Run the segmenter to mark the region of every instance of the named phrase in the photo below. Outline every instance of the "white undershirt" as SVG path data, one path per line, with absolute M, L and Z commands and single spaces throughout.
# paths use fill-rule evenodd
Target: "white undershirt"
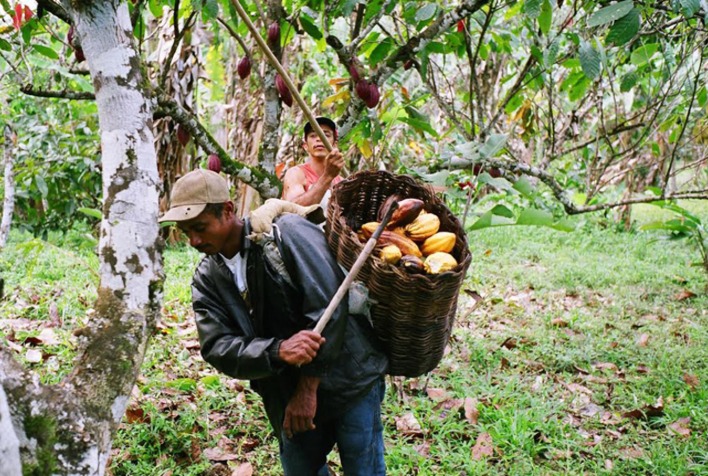
M 238 289 L 241 294 L 247 292 L 246 267 L 246 261 L 240 253 L 236 253 L 231 259 L 227 258 L 223 255 L 220 255 L 226 265 L 232 273 L 233 279 Z

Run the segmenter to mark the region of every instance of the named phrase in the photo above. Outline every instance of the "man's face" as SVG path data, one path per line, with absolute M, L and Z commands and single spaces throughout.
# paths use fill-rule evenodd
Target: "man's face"
M 324 145 L 315 131 L 312 131 L 306 135 L 303 147 L 312 157 L 324 159 L 328 153 Z M 334 130 L 330 127 L 326 125 L 320 124 L 321 127 L 325 135 L 332 146 L 336 146 L 336 139 Z
M 211 211 L 206 210 L 193 219 L 177 223 L 178 228 L 188 236 L 190 245 L 199 251 L 208 255 L 211 255 L 223 252 L 226 243 L 233 228 L 232 226 L 233 204 L 227 201 L 219 219 Z

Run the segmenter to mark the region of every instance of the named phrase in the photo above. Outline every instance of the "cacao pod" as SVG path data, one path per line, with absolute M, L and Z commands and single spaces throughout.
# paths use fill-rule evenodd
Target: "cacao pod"
M 422 212 L 425 203 L 419 199 L 408 198 L 398 201 L 398 208 L 394 211 L 390 220 L 386 228 L 392 228 L 400 226 L 404 226 L 412 222 Z
M 430 274 L 439 274 L 451 270 L 456 267 L 458 263 L 453 256 L 448 253 L 440 252 L 435 252 L 427 257 L 424 263 L 425 271 Z
M 207 167 L 208 169 L 217 173 L 220 173 L 221 169 L 221 162 L 219 156 L 215 154 L 210 154 L 208 157 L 207 163 Z
M 269 26 L 267 35 L 269 43 L 273 45 L 280 45 L 280 26 L 278 22 L 274 22 Z
M 399 248 L 404 255 L 408 255 L 408 254 L 420 257 L 423 255 L 417 245 L 411 240 L 405 237 L 392 232 L 388 230 L 384 230 L 378 240 L 377 243 L 384 246 L 393 244 Z
M 75 32 L 74 27 L 75 26 L 71 25 L 67 33 L 67 40 L 68 44 L 72 47 L 73 50 L 73 46 L 74 32 Z
M 291 92 L 283 79 L 280 74 L 276 74 L 275 81 L 276 89 L 277 89 L 283 103 L 287 105 L 288 107 L 292 107 L 293 101 L 293 97 Z
M 415 241 L 422 241 L 434 235 L 438 232 L 440 225 L 440 221 L 437 215 L 430 213 L 421 213 L 410 223 L 405 228 L 405 232 L 408 237 Z
M 465 30 L 465 24 L 464 20 L 459 20 L 457 23 L 457 32 L 460 33 L 464 32 Z
M 370 90 L 368 81 L 364 79 L 360 79 L 356 84 L 355 89 L 358 96 L 366 103 L 370 98 Z
M 404 70 L 408 70 L 412 68 L 414 64 L 413 60 L 408 59 L 404 64 Z
M 405 231 L 405 227 L 396 227 L 391 229 L 392 232 L 402 236 L 407 236 Z
M 369 95 L 368 100 L 364 100 L 368 108 L 374 108 L 379 104 L 380 95 L 378 87 L 374 82 L 369 85 Z
M 177 125 L 177 138 L 179 142 L 182 146 L 186 146 L 190 140 L 191 136 L 189 131 L 181 125 Z
M 354 63 L 355 62 L 352 62 L 349 67 L 349 71 L 352 78 L 355 83 L 358 83 L 360 79 L 360 76 L 357 68 Z
M 246 79 L 250 75 L 252 66 L 249 56 L 244 56 L 239 62 L 237 66 L 237 72 L 241 80 Z
M 369 239 L 373 234 L 379 226 L 379 222 L 370 222 L 363 224 L 360 230 L 365 239 Z
M 402 252 L 397 246 L 392 244 L 393 245 L 388 245 L 381 249 L 380 256 L 381 260 L 387 263 L 394 264 L 398 263 L 402 256 Z
M 439 232 L 426 239 L 420 247 L 424 255 L 430 255 L 436 252 L 442 252 L 449 253 L 453 250 L 456 243 L 456 234 L 449 232 Z
M 76 61 L 80 63 L 86 59 L 83 51 L 81 47 L 76 47 L 74 50 L 74 54 Z
M 411 255 L 403 255 L 399 261 L 400 266 L 407 272 L 414 274 L 419 274 L 425 272 L 424 263 L 419 257 Z
M 396 194 L 394 194 L 387 197 L 380 205 L 377 212 L 377 220 L 382 221 L 386 212 L 391 205 L 391 203 L 401 201 L 402 197 Z

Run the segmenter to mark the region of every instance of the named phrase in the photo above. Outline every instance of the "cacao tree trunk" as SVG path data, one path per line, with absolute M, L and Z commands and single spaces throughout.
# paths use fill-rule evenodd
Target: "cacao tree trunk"
M 0 475 L 39 474 L 103 475 L 110 452 L 112 438 L 123 415 L 161 305 L 162 270 L 158 223 L 158 177 L 152 129 L 152 106 L 141 71 L 141 62 L 132 41 L 133 36 L 127 4 L 116 0 L 67 2 L 63 5 L 72 18 L 88 63 L 95 90 L 101 136 L 103 191 L 103 216 L 99 241 L 100 282 L 95 309 L 96 315 L 87 328 L 79 330 L 81 347 L 74 370 L 58 385 L 44 385 L 16 361 L 8 350 L 0 349 L 0 451 L 3 456 Z M 12 418 L 8 425 L 8 412 Z
M 2 219 L 0 222 L 0 249 L 4 248 L 11 226 L 14 211 L 15 197 L 15 186 L 13 164 L 13 153 L 14 143 L 16 136 L 10 127 L 5 125 L 4 137 L 5 142 L 4 149 L 4 193 Z

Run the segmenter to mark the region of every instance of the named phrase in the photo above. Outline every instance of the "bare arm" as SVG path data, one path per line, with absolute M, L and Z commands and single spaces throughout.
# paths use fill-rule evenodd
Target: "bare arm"
M 305 190 L 306 182 L 305 174 L 298 168 L 292 168 L 286 172 L 283 182 L 283 191 L 282 198 L 303 206 L 319 204 L 324 196 L 331 186 L 333 181 L 339 174 L 343 166 L 344 162 L 342 154 L 335 148 L 328 155 L 325 160 L 325 171 L 319 178 L 307 191 Z

